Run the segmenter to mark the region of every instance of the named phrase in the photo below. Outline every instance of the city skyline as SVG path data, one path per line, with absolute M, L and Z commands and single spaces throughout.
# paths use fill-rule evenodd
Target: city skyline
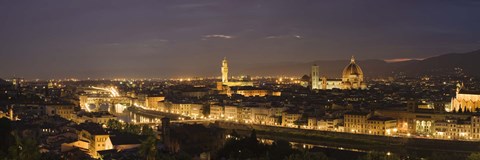
M 449 1 L 397 2 L 385 2 L 371 1 L 360 3 L 349 2 L 303 1 L 277 1 L 273 2 L 259 1 L 189 1 L 159 2 L 153 1 L 141 3 L 128 1 L 60 1 L 39 2 L 2 1 L 0 7 L 0 18 L 4 20 L 0 28 L 0 56 L 0 77 L 5 78 L 16 76 L 32 79 L 69 78 L 156 78 L 210 76 L 218 76 L 218 62 L 225 56 L 232 60 L 231 64 L 239 73 L 232 73 L 236 75 L 249 71 L 248 66 L 257 66 L 263 64 L 294 63 L 307 63 L 317 60 L 347 60 L 354 54 L 359 60 L 376 59 L 386 60 L 421 59 L 448 53 L 461 53 L 480 49 L 479 30 L 479 3 L 474 1 L 453 2 Z M 307 69 L 298 76 L 308 73 Z
M 145 0 L 0 0 L 0 159 L 25 160 L 57 159 L 76 160 L 123 160 L 127 159 L 150 160 L 221 160 L 225 159 L 268 160 L 480 160 L 480 38 L 480 0 L 446 1 L 431 0 L 413 1 L 349 0 L 339 1 L 317 0 Z

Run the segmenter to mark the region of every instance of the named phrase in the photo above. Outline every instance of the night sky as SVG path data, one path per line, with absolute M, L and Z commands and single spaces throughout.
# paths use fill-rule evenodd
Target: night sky
M 324 0 L 239 0 L 233 1 L 221 0 L 47 0 L 0 0 L 0 78 L 10 78 L 14 75 L 27 78 L 106 78 L 126 77 L 131 78 L 155 77 L 208 76 L 220 75 L 220 62 L 226 55 L 233 70 L 240 70 L 248 66 L 288 62 L 309 62 L 317 60 L 349 59 L 352 54 L 359 59 L 423 58 L 451 52 L 465 52 L 480 49 L 480 1 L 456 0 L 401 0 L 397 1 L 381 0 Z

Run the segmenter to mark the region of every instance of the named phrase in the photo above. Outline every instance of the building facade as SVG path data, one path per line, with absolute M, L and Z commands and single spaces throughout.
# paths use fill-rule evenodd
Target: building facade
M 222 119 L 226 116 L 224 116 L 225 112 L 224 107 L 219 105 L 210 105 L 210 111 L 209 118 L 216 119 Z
M 290 112 L 283 112 L 282 115 L 282 124 L 280 125 L 288 127 L 293 127 L 297 126 L 296 122 L 302 118 L 302 114 L 298 113 Z
M 327 79 L 327 77 L 324 77 L 320 78 L 319 75 L 319 66 L 315 65 L 312 66 L 311 73 L 311 83 L 312 89 L 321 89 L 325 90 L 336 89 L 343 89 L 347 90 L 352 89 L 366 89 L 367 87 L 366 83 L 364 81 L 364 75 L 362 70 L 359 65 L 357 65 L 353 56 L 352 57 L 350 63 L 345 67 L 342 73 L 342 78 L 340 79 Z
M 480 92 L 476 91 L 470 91 L 463 89 L 463 85 L 462 85 L 457 88 L 456 97 L 452 98 L 451 103 L 451 110 L 449 111 L 463 111 L 461 112 L 467 111 L 472 112 L 476 112 L 479 107 L 480 109 Z
M 311 84 L 311 89 L 321 89 L 320 84 L 319 77 L 320 79 L 319 74 L 319 66 L 317 66 L 316 64 L 312 66 L 311 73 L 311 80 L 312 86 Z
M 353 112 L 344 114 L 345 133 L 346 132 L 364 134 L 377 135 L 388 136 L 396 134 L 398 132 L 397 125 L 397 120 L 393 118 L 373 115 L 371 113 Z
M 367 86 L 366 85 L 364 82 L 364 77 L 362 69 L 356 64 L 355 59 L 352 55 L 352 57 L 350 63 L 350 64 L 345 67 L 342 74 L 342 89 L 366 89 Z
M 145 106 L 148 108 L 157 110 L 161 107 L 159 107 L 159 102 L 161 102 L 165 100 L 165 97 L 163 96 L 147 96 L 145 102 Z
M 222 80 L 221 82 L 217 82 L 217 90 L 222 91 L 219 93 L 224 94 L 231 95 L 230 87 L 251 86 L 253 86 L 253 82 L 249 81 L 241 80 L 243 81 L 229 81 L 228 76 L 228 70 L 229 72 L 228 66 L 228 62 L 226 58 L 227 57 L 225 57 L 222 62 L 221 71 L 221 76 Z

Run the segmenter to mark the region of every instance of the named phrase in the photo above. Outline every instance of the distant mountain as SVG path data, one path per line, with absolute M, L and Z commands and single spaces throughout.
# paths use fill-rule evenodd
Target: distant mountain
M 417 61 L 416 60 L 412 61 L 408 61 L 396 63 L 392 63 L 392 70 L 399 72 L 399 71 L 404 72 L 408 74 L 423 74 L 427 73 L 432 74 L 440 74 L 454 70 L 454 68 L 461 68 L 466 74 L 474 76 L 480 76 L 480 50 L 470 52 L 466 53 L 451 53 L 429 58 L 423 60 Z
M 5 80 L 0 78 L 0 86 L 5 85 L 11 84 L 9 82 L 5 81 Z
M 330 78 L 337 78 L 341 77 L 342 71 L 350 62 L 349 60 L 334 60 L 330 61 L 326 60 L 320 60 L 306 63 L 287 63 L 289 62 L 273 64 L 253 66 L 241 72 L 248 73 L 252 75 L 275 75 L 296 76 L 309 75 L 311 71 L 311 66 L 316 63 L 320 68 L 320 73 L 322 76 L 326 76 Z M 382 60 L 364 60 L 356 62 L 359 64 L 366 75 L 377 74 L 378 71 L 383 73 L 388 71 L 388 69 L 385 69 L 389 64 Z
M 443 74 L 447 72 L 452 72 L 456 68 L 462 68 L 467 75 L 480 76 L 480 50 L 466 53 L 454 53 L 446 54 L 421 60 L 413 60 L 400 62 L 388 63 L 383 60 L 357 60 L 356 62 L 362 69 L 366 77 L 373 77 L 394 75 L 393 73 L 403 72 L 408 75 L 431 74 Z M 335 60 L 327 61 L 318 60 L 313 62 L 303 63 L 288 62 L 258 65 L 243 69 L 241 72 L 253 75 L 278 75 L 280 74 L 288 76 L 301 76 L 306 74 L 310 74 L 310 69 L 313 64 L 317 64 L 320 68 L 320 74 L 332 78 L 340 78 L 345 65 L 346 66 L 351 62 L 348 60 Z

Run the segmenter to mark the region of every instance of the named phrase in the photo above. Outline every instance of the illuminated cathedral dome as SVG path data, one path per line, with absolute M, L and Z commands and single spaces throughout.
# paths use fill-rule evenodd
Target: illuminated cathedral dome
M 343 71 L 343 78 L 346 78 L 351 76 L 352 75 L 360 76 L 360 74 L 363 78 L 363 72 L 359 66 L 355 63 L 355 60 L 353 56 L 352 56 L 350 64 L 345 67 Z
M 350 64 L 349 64 L 345 67 L 343 71 L 342 78 L 343 89 L 364 89 L 366 88 L 366 84 L 362 81 L 364 81 L 364 77 L 362 69 L 355 63 L 355 60 L 353 56 L 352 56 Z

